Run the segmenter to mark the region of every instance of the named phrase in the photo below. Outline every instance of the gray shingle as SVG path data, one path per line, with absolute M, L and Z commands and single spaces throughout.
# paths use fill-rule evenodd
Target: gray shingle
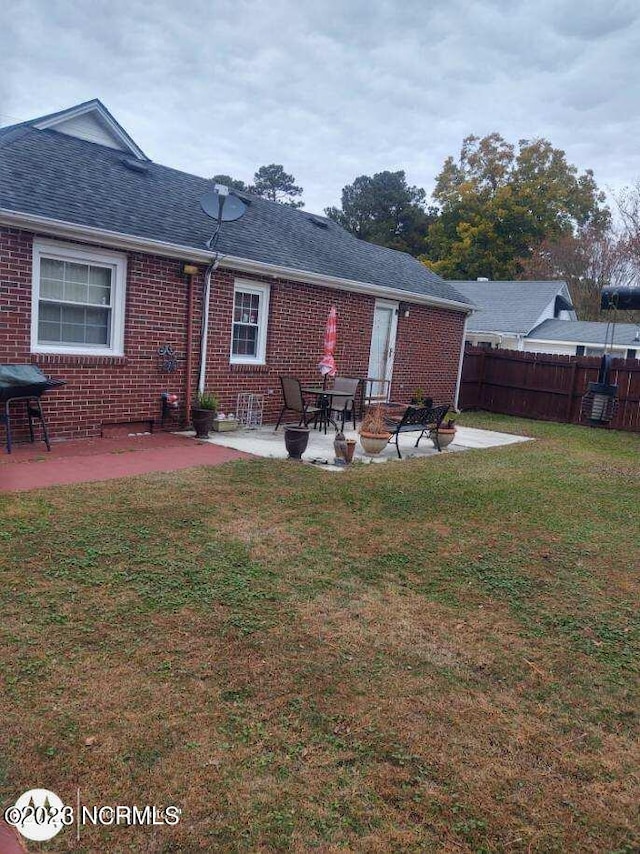
M 212 185 L 208 180 L 149 162 L 146 173 L 134 172 L 124 166 L 125 153 L 56 132 L 21 126 L 0 136 L 0 208 L 35 215 L 203 250 L 214 224 L 200 209 L 199 199 Z M 274 265 L 371 284 L 462 303 L 470 301 L 410 255 L 360 241 L 333 222 L 317 216 L 329 225 L 325 230 L 312 223 L 307 212 L 253 197 L 244 218 L 224 225 L 219 245 L 221 253 Z
M 604 345 L 608 322 L 571 321 L 552 319 L 545 321 L 535 328 L 527 337 L 533 339 L 548 341 L 564 341 L 578 344 L 600 346 Z M 617 345 L 640 349 L 640 325 L 629 323 L 615 323 L 613 343 Z M 609 330 L 609 343 L 611 339 L 611 330 Z
M 476 305 L 478 310 L 469 318 L 467 328 L 471 332 L 490 332 L 526 334 L 536 325 L 545 309 L 558 293 L 566 293 L 566 284 L 562 281 L 450 281 L 451 285 Z

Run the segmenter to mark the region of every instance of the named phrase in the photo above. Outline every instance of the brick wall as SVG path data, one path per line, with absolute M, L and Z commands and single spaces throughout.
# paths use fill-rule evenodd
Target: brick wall
M 67 385 L 44 398 L 53 438 L 99 436 L 106 423 L 159 421 L 163 390 L 178 393 L 185 416 L 185 368 L 188 283 L 181 273 L 182 262 L 140 253 L 127 253 L 128 270 L 124 357 L 79 356 L 30 354 L 31 282 L 32 234 L 0 227 L 0 363 L 34 361 L 50 375 L 67 380 Z M 322 354 L 322 343 L 327 314 L 332 304 L 338 311 L 338 337 L 336 359 L 341 375 L 367 375 L 374 304 L 373 297 L 278 279 L 219 271 L 213 277 L 210 311 L 210 333 L 207 364 L 207 389 L 219 396 L 223 411 L 235 411 L 238 392 L 244 391 L 265 394 L 265 420 L 274 421 L 282 404 L 278 376 L 289 373 L 309 382 L 320 381 L 316 366 Z M 411 305 L 409 318 L 399 317 L 392 395 L 395 400 L 408 399 L 416 386 L 423 386 L 437 401 L 450 402 L 454 396 L 464 316 L 460 313 Z M 271 285 L 266 366 L 229 365 L 234 276 Z M 194 279 L 193 371 L 192 388 L 196 388 L 204 268 Z M 157 349 L 169 343 L 181 356 L 176 374 L 161 373 Z
M 181 262 L 137 253 L 127 253 L 128 272 L 125 325 L 125 357 L 30 354 L 32 234 L 0 228 L 0 363 L 35 362 L 48 374 L 66 381 L 67 385 L 46 395 L 43 404 L 53 438 L 96 436 L 101 434 L 103 424 L 117 422 L 146 422 L 160 417 L 161 407 L 160 394 L 167 389 L 180 393 L 184 387 L 184 361 L 176 375 L 167 376 L 159 371 L 158 347 L 168 342 L 184 356 L 186 342 L 187 282 L 180 272 Z
M 409 400 L 416 388 L 420 388 L 437 403 L 454 403 L 461 344 L 463 333 L 465 316 L 459 312 L 411 304 L 408 319 L 399 314 L 391 398 L 400 401 Z
M 330 307 L 335 304 L 338 315 L 338 331 L 335 358 L 341 374 L 349 376 L 367 376 L 374 299 L 366 296 L 278 279 L 242 275 L 238 278 L 268 283 L 270 287 L 269 321 L 267 343 L 266 366 L 229 365 L 229 353 L 232 317 L 234 274 L 226 270 L 216 274 L 210 312 L 210 337 L 207 364 L 207 383 L 220 398 L 223 411 L 235 410 L 238 392 L 251 392 L 265 394 L 265 420 L 276 420 L 282 404 L 279 375 L 296 375 L 304 382 L 316 384 L 322 380 L 316 366 L 322 357 L 324 332 Z

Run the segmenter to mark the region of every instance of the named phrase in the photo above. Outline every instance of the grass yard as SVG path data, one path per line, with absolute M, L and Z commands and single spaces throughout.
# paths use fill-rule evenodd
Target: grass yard
M 587 852 L 627 854 L 640 851 L 638 692 L 640 524 L 640 436 L 477 414 L 464 417 L 468 425 L 531 434 L 536 442 L 393 464 L 358 467 L 340 476 L 285 462 L 256 461 L 106 483 L 0 496 L 2 677 L 0 704 L 0 803 L 4 809 L 29 787 L 47 787 L 72 804 L 79 785 L 85 804 L 178 804 L 184 812 L 177 827 L 85 829 L 78 844 L 72 828 L 28 850 L 160 854 L 200 852 Z

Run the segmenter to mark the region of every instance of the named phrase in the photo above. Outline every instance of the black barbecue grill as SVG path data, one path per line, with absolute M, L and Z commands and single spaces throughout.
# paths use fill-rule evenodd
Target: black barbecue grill
M 4 404 L 4 410 L 0 412 L 0 423 L 4 423 L 6 430 L 6 451 L 11 454 L 12 446 L 11 419 L 10 405 L 15 401 L 24 401 L 31 442 L 35 442 L 33 419 L 39 420 L 42 428 L 43 440 L 46 444 L 47 450 L 51 450 L 46 422 L 42 410 L 40 399 L 48 390 L 64 385 L 65 381 L 48 378 L 36 365 L 0 365 L 0 404 Z

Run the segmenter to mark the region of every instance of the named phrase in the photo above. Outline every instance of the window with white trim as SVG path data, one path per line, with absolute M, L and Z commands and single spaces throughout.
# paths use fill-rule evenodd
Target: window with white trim
M 126 256 L 110 252 L 46 241 L 35 241 L 33 248 L 33 280 L 31 346 L 32 352 L 52 352 L 106 355 L 122 355 L 124 340 L 124 308 L 126 273 Z
M 240 280 L 236 280 L 234 288 L 234 297 L 230 359 L 231 363 L 266 364 L 266 347 L 269 305 L 269 286 Z

